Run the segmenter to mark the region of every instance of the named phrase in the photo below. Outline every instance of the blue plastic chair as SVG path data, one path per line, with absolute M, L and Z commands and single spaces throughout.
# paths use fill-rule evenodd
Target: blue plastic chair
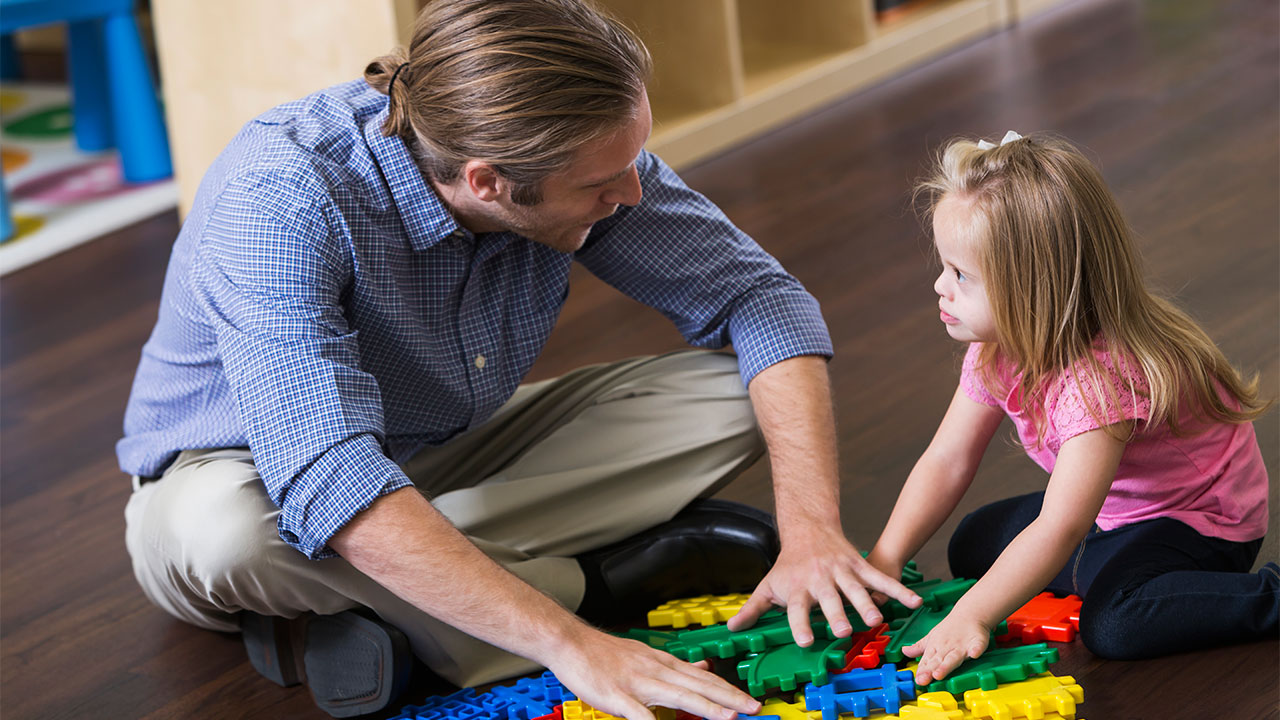
M 86 151 L 96 151 L 115 146 L 120 151 L 124 179 L 128 182 L 145 182 L 169 177 L 172 173 L 167 133 L 150 70 L 133 13 L 133 0 L 0 0 L 0 35 L 8 35 L 22 28 L 59 22 L 68 22 L 69 71 L 72 95 L 75 137 L 79 148 Z
M 15 229 L 13 220 L 9 210 L 7 193 L 5 190 L 2 177 L 0 177 L 0 244 L 10 239 L 14 233 Z

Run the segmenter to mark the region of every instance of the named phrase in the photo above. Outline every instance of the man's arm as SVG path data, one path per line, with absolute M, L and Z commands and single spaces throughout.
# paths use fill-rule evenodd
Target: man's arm
M 554 601 L 516 578 L 481 552 L 417 491 L 406 487 L 380 498 L 332 537 L 328 545 L 369 577 L 425 612 L 480 639 L 544 665 L 584 701 L 606 712 L 634 720 L 653 720 L 647 706 L 663 706 L 684 710 L 703 717 L 730 720 L 738 713 L 757 712 L 759 703 L 704 669 L 634 641 L 617 638 L 590 627 Z
M 825 358 L 818 356 L 798 356 L 774 364 L 757 373 L 749 385 L 750 395 L 771 456 L 781 548 L 777 563 L 729 625 L 733 631 L 750 625 L 773 604 L 786 606 L 796 643 L 806 647 L 814 641 L 808 621 L 811 606 L 818 603 L 837 636 L 846 637 L 853 631 L 844 610 L 846 597 L 869 627 L 883 620 L 866 588 L 872 588 L 915 608 L 920 602 L 919 597 L 868 563 L 844 535 L 839 512 L 839 479 L 833 411 Z

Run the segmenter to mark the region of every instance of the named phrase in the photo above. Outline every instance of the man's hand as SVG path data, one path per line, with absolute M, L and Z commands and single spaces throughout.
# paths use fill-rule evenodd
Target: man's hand
M 823 528 L 814 528 L 785 539 L 777 562 L 738 613 L 728 621 L 729 630 L 735 631 L 748 628 L 773 605 L 786 606 L 792 632 L 797 645 L 808 647 L 814 640 L 809 618 L 814 603 L 820 606 L 836 637 L 848 637 L 854 631 L 845 611 L 845 599 L 852 604 L 866 625 L 873 628 L 884 618 L 869 595 L 868 588 L 899 600 L 909 607 L 917 607 L 922 600 L 895 579 L 874 568 L 842 534 Z
M 580 624 L 552 657 L 556 658 L 549 667 L 559 680 L 585 702 L 602 711 L 631 720 L 653 720 L 653 713 L 647 708 L 658 706 L 682 710 L 710 720 L 734 720 L 738 713 L 751 714 L 760 711 L 760 703 L 707 670 L 705 663 L 692 664 L 633 640 L 615 637 Z
M 902 571 L 907 562 L 891 559 L 877 544 L 865 559 L 873 567 L 891 578 L 901 578 Z M 888 601 L 888 596 L 882 592 L 876 591 L 871 593 L 871 598 L 878 607 Z
M 989 644 L 991 629 L 980 622 L 963 614 L 953 611 L 922 639 L 913 645 L 903 648 L 903 655 L 920 659 L 916 671 L 916 685 L 924 685 L 943 679 L 966 659 L 980 657 Z

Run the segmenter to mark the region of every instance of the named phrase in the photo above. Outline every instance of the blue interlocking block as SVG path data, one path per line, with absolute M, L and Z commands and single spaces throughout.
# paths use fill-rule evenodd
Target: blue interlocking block
M 821 710 L 823 720 L 837 720 L 840 713 L 850 713 L 857 717 L 866 717 L 873 706 L 881 708 L 887 713 L 898 713 L 903 700 L 914 700 L 916 689 L 912 673 L 907 670 L 898 671 L 894 664 L 886 664 L 877 669 L 856 669 L 847 673 L 832 675 L 826 685 L 808 685 L 805 689 L 805 706 L 808 711 Z
M 431 696 L 421 705 L 404 707 L 400 714 L 389 720 L 505 720 L 506 714 L 496 715 L 483 704 L 473 688 L 465 688 L 447 696 Z
M 576 696 L 566 689 L 551 672 L 545 672 L 540 678 L 522 678 L 513 686 L 503 686 L 495 687 L 478 698 L 480 704 L 498 717 L 508 720 L 531 720 L 551 713 L 555 706 L 569 700 L 577 700 Z

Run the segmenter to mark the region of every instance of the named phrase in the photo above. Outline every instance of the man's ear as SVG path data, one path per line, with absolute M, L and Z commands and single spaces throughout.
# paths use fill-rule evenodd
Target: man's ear
M 462 169 L 462 178 L 469 192 L 477 199 L 484 202 L 490 202 L 498 200 L 506 190 L 505 180 L 490 163 L 474 159 L 466 162 Z

